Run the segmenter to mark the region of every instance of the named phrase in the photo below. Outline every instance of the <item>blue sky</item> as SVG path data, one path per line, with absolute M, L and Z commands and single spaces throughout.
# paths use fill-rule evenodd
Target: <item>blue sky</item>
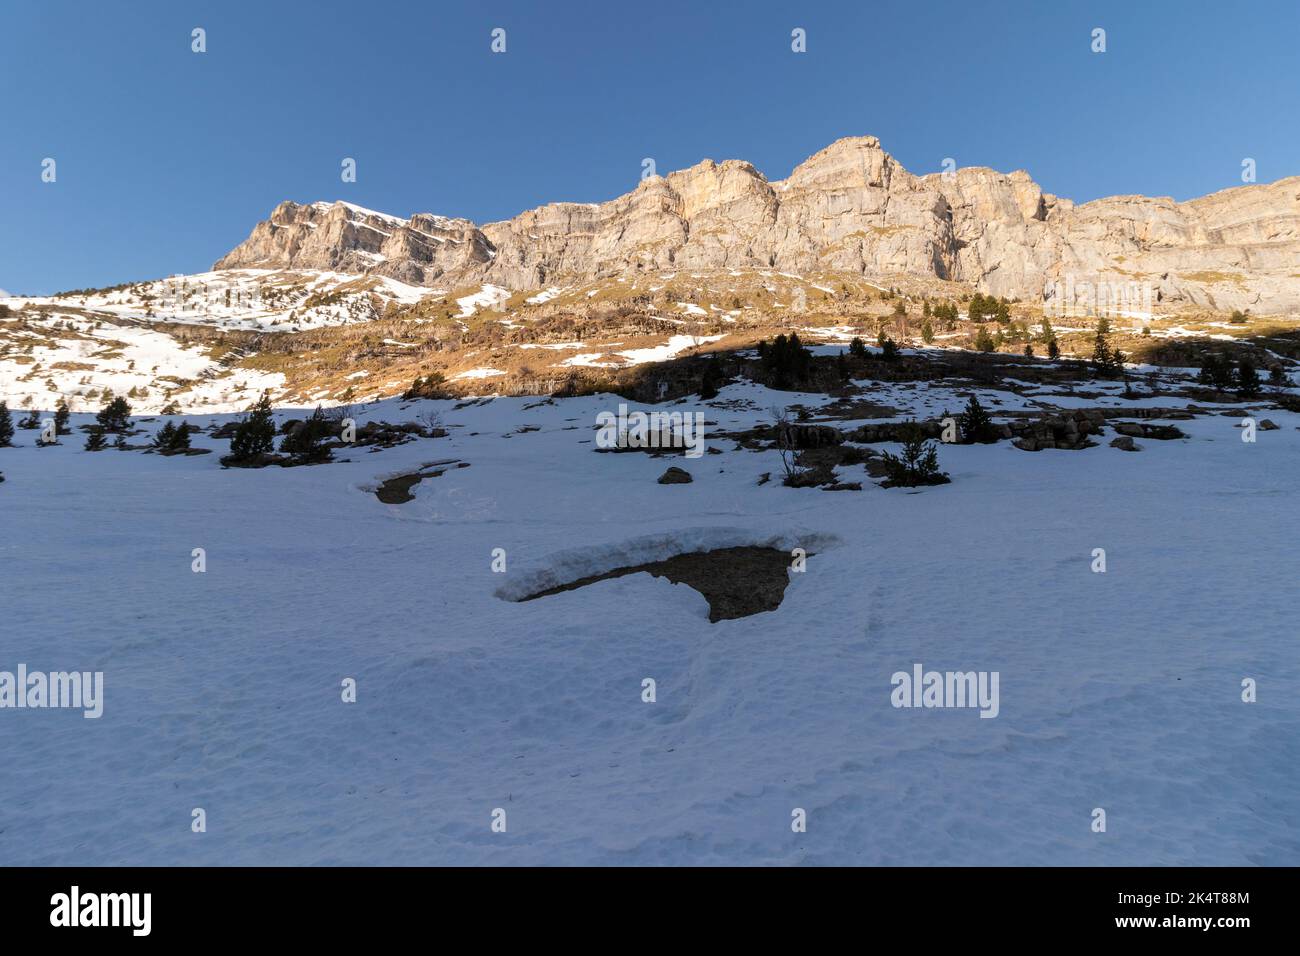
M 839 136 L 873 134 L 912 172 L 938 171 L 945 156 L 967 165 L 1027 169 L 1046 190 L 1082 201 L 1119 192 L 1191 197 L 1240 184 L 1242 158 L 1254 158 L 1260 183 L 1300 173 L 1296 48 L 1300 32 L 1300 5 L 1293 0 L 1227 4 L 1186 0 L 1079 2 L 1074 0 L 769 2 L 470 2 L 181 0 L 4 0 L 0 17 L 0 288 L 35 293 L 205 270 L 282 200 L 344 199 L 402 216 L 420 210 L 492 222 L 549 200 L 601 201 L 635 187 L 645 156 L 663 173 L 707 158 L 746 158 L 774 180 Z M 343 157 L 357 159 L 357 182 L 339 181 Z M 792 54 L 790 32 L 806 29 L 808 53 Z M 190 52 L 194 27 L 207 30 L 207 53 Z M 489 51 L 494 27 L 506 29 L 506 54 Z M 1089 49 L 1094 27 L 1107 30 L 1104 55 Z M 45 157 L 57 161 L 57 182 L 40 182 Z

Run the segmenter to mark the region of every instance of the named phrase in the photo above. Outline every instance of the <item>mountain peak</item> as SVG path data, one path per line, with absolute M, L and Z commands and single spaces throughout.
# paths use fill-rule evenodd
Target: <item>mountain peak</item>
M 541 289 L 557 277 L 587 278 L 657 269 L 773 269 L 793 273 L 835 269 L 877 279 L 900 274 L 966 281 L 993 295 L 1039 300 L 1047 286 L 1068 271 L 1086 281 L 1151 281 L 1164 301 L 1258 310 L 1265 298 L 1274 310 L 1300 309 L 1300 281 L 1287 264 L 1300 260 L 1300 207 L 1289 189 L 1229 190 L 1186 203 L 1115 196 L 1080 206 L 1043 192 L 1024 169 L 1007 174 L 978 166 L 916 177 L 885 151 L 875 135 L 839 138 L 798 165 L 785 180 L 771 182 L 746 160 L 704 160 L 686 169 L 647 178 L 628 193 L 603 203 L 553 203 L 480 227 L 470 221 L 420 213 L 405 219 L 342 200 L 282 204 L 215 268 L 259 267 L 324 269 L 387 276 L 414 285 L 494 285 L 521 290 Z M 1245 277 L 1236 267 L 1245 243 L 1269 254 L 1256 257 L 1262 268 Z

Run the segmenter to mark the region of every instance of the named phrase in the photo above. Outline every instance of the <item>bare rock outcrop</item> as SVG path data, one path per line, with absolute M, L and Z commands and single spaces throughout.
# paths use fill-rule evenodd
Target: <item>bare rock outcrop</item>
M 846 271 L 872 278 L 903 274 L 967 281 L 996 295 L 1061 304 L 1093 292 L 1099 284 L 1127 287 L 1156 302 L 1272 313 L 1300 308 L 1300 177 L 1229 189 L 1183 203 L 1166 197 L 1116 196 L 1078 205 L 1042 191 L 1026 172 L 1001 173 L 981 167 L 915 177 L 883 150 L 874 136 L 841 139 L 799 164 L 785 181 L 769 181 L 748 162 L 707 160 L 687 169 L 645 179 L 631 192 L 604 203 L 552 203 L 484 226 L 424 213 L 401 219 L 345 203 L 282 204 L 215 268 L 305 268 L 385 275 L 413 284 L 453 287 L 488 281 L 514 290 L 535 289 L 564 277 L 584 278 L 678 269 L 771 269 L 795 273 Z

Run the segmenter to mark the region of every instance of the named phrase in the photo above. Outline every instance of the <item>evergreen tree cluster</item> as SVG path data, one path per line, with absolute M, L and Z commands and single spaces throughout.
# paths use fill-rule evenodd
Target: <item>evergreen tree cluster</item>
M 97 415 L 96 422 L 104 431 L 113 433 L 124 432 L 130 428 L 131 407 L 123 397 L 111 397 L 111 392 L 106 392 L 104 397 L 108 399 L 106 404 Z
M 1211 387 L 1218 391 L 1235 391 L 1240 397 L 1253 398 L 1259 394 L 1263 382 L 1253 362 L 1248 358 L 1243 357 L 1234 365 L 1228 356 L 1210 353 L 1204 356 L 1198 378 L 1201 383 Z M 1270 373 L 1270 382 L 1277 385 L 1276 376 Z M 1281 373 L 1284 385 L 1286 380 L 1285 373 Z
M 317 406 L 310 418 L 294 427 L 281 441 L 280 451 L 291 456 L 290 464 L 315 464 L 332 460 L 332 450 L 324 443 L 333 436 L 334 425 L 325 415 L 321 407 Z
M 1092 364 L 1096 375 L 1103 377 L 1112 377 L 1122 374 L 1126 357 L 1122 351 L 1117 348 L 1112 348 L 1109 343 L 1108 336 L 1110 329 L 1108 320 L 1104 318 L 1098 322 L 1092 358 Z
M 1049 319 L 1044 315 L 1041 332 L 1039 340 L 1047 346 L 1047 356 L 1052 360 L 1059 358 L 1060 352 L 1059 345 L 1057 341 L 1055 331 Z
M 446 386 L 445 376 L 440 372 L 434 371 L 422 377 L 418 376 L 402 396 L 403 400 L 426 399 L 444 399 L 450 396 Z
M 249 414 L 237 424 L 231 442 L 231 454 L 222 460 L 224 464 L 245 465 L 254 463 L 262 456 L 271 452 L 274 446 L 275 428 L 268 396 L 264 394 L 252 408 Z
M 1004 299 L 1000 300 L 992 296 L 985 296 L 977 292 L 972 298 L 968 307 L 968 317 L 971 322 L 980 323 L 992 319 L 1002 324 L 1010 321 L 1009 303 Z
M 153 447 L 159 451 L 171 453 L 185 451 L 191 447 L 190 434 L 193 429 L 183 420 L 178 427 L 169 421 L 157 432 L 153 441 Z
M 775 387 L 784 388 L 796 382 L 806 381 L 812 369 L 812 354 L 801 342 L 797 334 L 792 332 L 788 337 L 783 334 L 779 335 L 770 343 L 765 340 L 758 343 L 758 353 L 760 361 L 765 369 L 772 373 Z
M 930 309 L 933 317 L 949 324 L 955 323 L 958 319 L 958 308 L 955 302 L 945 302 L 934 306 Z

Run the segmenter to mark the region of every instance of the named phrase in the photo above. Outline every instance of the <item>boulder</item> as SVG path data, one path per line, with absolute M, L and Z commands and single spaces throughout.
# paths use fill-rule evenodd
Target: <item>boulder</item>
M 674 466 L 669 468 L 656 480 L 660 484 L 692 483 L 693 479 L 689 472 Z
M 783 447 L 794 449 L 812 449 L 838 444 L 843 441 L 843 434 L 833 426 L 786 423 L 780 426 L 778 440 Z

